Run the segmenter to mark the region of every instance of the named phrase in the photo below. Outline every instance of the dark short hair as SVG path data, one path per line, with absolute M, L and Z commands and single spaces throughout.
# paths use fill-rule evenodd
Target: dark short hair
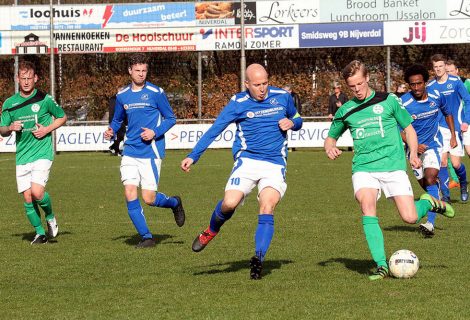
M 135 65 L 138 64 L 144 64 L 148 65 L 148 59 L 146 55 L 142 53 L 135 53 L 130 56 L 129 61 L 128 67 L 130 68 Z
M 445 61 L 445 64 L 448 65 L 454 65 L 457 69 L 458 67 L 456 61 L 451 59 L 449 59 Z
M 365 77 L 366 76 L 368 75 L 368 71 L 364 63 L 358 60 L 352 60 L 342 71 L 342 75 L 344 79 L 345 80 L 346 80 L 350 77 L 354 76 L 357 72 L 361 71 Z
M 404 76 L 405 81 L 410 84 L 409 79 L 410 77 L 416 75 L 422 75 L 424 82 L 427 82 L 429 79 L 429 73 L 427 69 L 424 65 L 420 64 L 414 64 L 412 65 L 406 69 Z
M 440 61 L 445 61 L 443 62 L 447 61 L 447 59 L 445 55 L 441 54 L 436 54 L 432 56 L 431 57 L 431 61 L 432 63 Z
M 34 63 L 30 61 L 26 60 L 20 60 L 18 64 L 18 74 L 20 71 L 27 70 L 32 70 L 36 75 L 36 67 Z

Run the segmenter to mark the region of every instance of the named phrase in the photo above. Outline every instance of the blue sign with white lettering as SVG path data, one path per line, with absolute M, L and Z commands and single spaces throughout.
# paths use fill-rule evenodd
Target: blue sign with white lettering
M 367 46 L 384 45 L 383 22 L 371 22 L 369 23 L 349 23 L 327 24 L 303 24 L 299 25 L 299 44 L 300 48 L 331 47 Z

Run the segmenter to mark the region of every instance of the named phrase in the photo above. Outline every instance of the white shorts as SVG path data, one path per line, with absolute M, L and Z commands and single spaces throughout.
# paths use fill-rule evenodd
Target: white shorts
M 380 198 L 382 189 L 387 198 L 404 195 L 409 195 L 413 196 L 413 193 L 409 179 L 405 171 L 401 170 L 396 171 L 380 172 L 357 172 L 353 174 L 352 178 L 354 193 L 355 195 L 361 188 L 370 188 L 378 190 L 377 200 Z
M 127 156 L 123 156 L 121 162 L 120 170 L 121 174 L 121 180 L 124 185 L 134 185 L 138 187 L 140 185 L 142 189 L 148 190 L 157 191 L 159 181 L 162 159 L 136 158 Z
M 256 185 L 258 186 L 258 195 L 265 187 L 272 187 L 280 193 L 281 199 L 287 190 L 287 185 L 285 181 L 285 166 L 274 164 L 266 161 L 256 160 L 248 158 L 240 158 L 235 161 L 233 169 L 225 188 L 225 191 L 230 190 L 238 190 L 244 193 L 245 197 L 249 194 Z
M 424 170 L 428 168 L 433 168 L 439 170 L 440 170 L 441 156 L 441 150 L 439 149 L 429 149 L 419 156 L 422 162 L 422 164 L 421 168 L 417 169 L 412 169 L 415 176 L 417 180 L 421 180 L 424 176 Z
M 470 127 L 466 132 L 462 132 L 463 141 L 463 145 L 465 146 L 469 146 L 470 144 Z
M 18 193 L 22 193 L 27 190 L 31 188 L 31 184 L 33 183 L 41 185 L 45 187 L 48 180 L 50 171 L 52 164 L 51 160 L 44 159 L 40 159 L 26 164 L 16 166 L 16 171 L 17 185 Z
M 443 137 L 443 144 L 442 153 L 449 152 L 451 155 L 456 156 L 462 157 L 465 155 L 460 136 L 457 131 L 456 133 L 457 147 L 453 148 L 450 147 L 450 144 L 451 134 L 450 130 L 446 128 L 440 127 L 440 131 Z

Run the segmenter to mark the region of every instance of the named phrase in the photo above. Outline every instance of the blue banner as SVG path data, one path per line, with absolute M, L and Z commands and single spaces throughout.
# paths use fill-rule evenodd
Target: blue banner
M 384 41 L 383 28 L 383 22 L 374 22 L 370 23 L 358 23 L 324 24 L 307 24 L 299 25 L 299 44 L 300 48 L 331 47 L 364 46 L 368 46 L 383 45 Z

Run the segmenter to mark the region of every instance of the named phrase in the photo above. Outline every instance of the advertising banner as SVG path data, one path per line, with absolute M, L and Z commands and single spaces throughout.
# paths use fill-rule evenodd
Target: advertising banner
M 308 24 L 299 26 L 299 37 L 300 35 L 299 46 L 302 48 L 329 47 L 365 46 L 383 45 L 383 22 L 377 22 L 375 23 L 353 23 L 331 24 Z
M 444 18 L 451 19 L 469 19 L 470 17 L 470 0 L 446 0 L 447 16 Z
M 320 0 L 291 0 L 287 1 L 258 1 L 256 5 L 257 24 L 297 24 L 316 23 L 320 23 Z
M 50 18 L 52 13 L 54 24 L 54 29 L 100 29 L 104 22 L 106 6 L 102 5 L 55 5 L 51 14 L 50 6 L 43 5 L 25 6 L 15 6 L 11 7 L 11 30 L 50 30 Z
M 108 126 L 64 126 L 56 130 L 56 143 L 57 151 L 107 151 L 111 143 L 105 140 L 103 134 Z M 192 149 L 196 144 L 200 138 L 209 128 L 211 124 L 177 124 L 168 131 L 165 135 L 166 149 Z M 289 147 L 323 147 L 324 141 L 326 139 L 331 122 L 305 122 L 299 131 L 288 131 L 288 143 Z M 210 146 L 210 148 L 231 148 L 235 137 L 236 128 L 234 124 L 230 124 L 215 140 Z M 15 141 L 14 134 L 8 137 L 0 138 L 0 152 L 15 152 Z M 347 147 L 352 146 L 352 139 L 349 131 L 346 131 L 336 144 L 341 147 Z
M 106 5 L 103 18 L 103 28 L 118 28 L 122 29 L 133 28 L 177 27 L 182 26 L 195 26 L 195 16 L 194 3 L 188 2 L 165 2 L 163 3 L 146 3 L 136 4 L 114 5 Z
M 384 45 L 404 45 L 435 44 L 460 43 L 470 43 L 470 19 L 467 24 L 462 22 L 466 20 L 433 20 L 429 21 L 420 21 L 404 23 L 402 22 L 384 22 Z
M 445 19 L 447 15 L 446 6 L 446 1 L 440 0 L 365 0 L 322 0 L 320 4 L 320 18 L 322 23 L 354 22 L 392 21 L 408 21 L 438 19 Z
M 299 48 L 299 34 L 298 25 L 276 25 L 274 26 L 245 26 L 245 48 L 250 50 L 263 49 L 272 49 Z M 238 25 L 231 27 L 213 27 L 200 29 L 200 37 L 196 47 L 199 51 L 224 50 L 239 50 L 241 47 L 241 29 Z
M 195 10 L 196 24 L 202 26 L 226 26 L 239 25 L 241 22 L 241 2 L 218 2 L 204 1 L 204 2 L 195 2 Z M 257 6 L 256 2 L 244 2 L 244 24 L 257 24 Z

